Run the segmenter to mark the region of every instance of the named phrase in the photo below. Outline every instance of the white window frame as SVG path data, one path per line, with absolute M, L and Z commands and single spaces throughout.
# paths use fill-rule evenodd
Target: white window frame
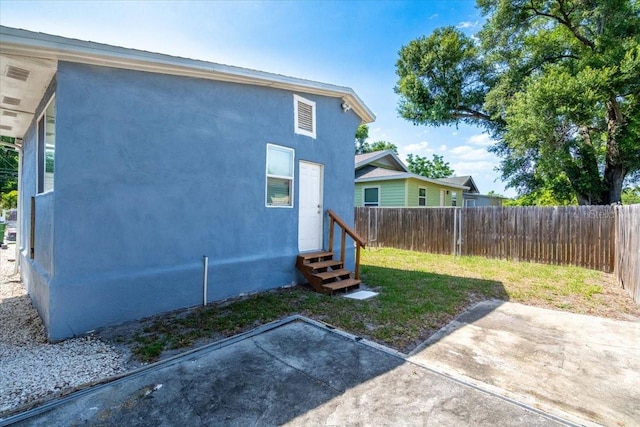
M 445 206 L 446 200 L 446 190 L 444 189 L 440 189 L 440 196 L 439 194 L 440 200 L 440 206 Z
M 288 208 L 290 209 L 294 207 L 294 199 L 295 159 L 295 149 L 279 145 L 268 143 L 266 147 L 265 176 L 265 206 L 268 208 Z M 268 170 L 269 162 L 269 152 L 270 148 L 274 148 L 278 150 L 290 152 L 291 154 L 291 168 L 292 176 L 285 176 L 269 174 Z M 269 204 L 267 199 L 268 195 L 268 182 L 269 178 L 290 180 L 290 199 L 288 205 L 275 204 Z
M 46 153 L 47 131 L 47 117 L 46 113 L 52 103 L 55 102 L 56 94 L 53 93 L 43 109 L 36 122 L 36 167 L 36 194 L 39 195 L 55 191 L 55 153 L 54 156 L 54 176 L 53 187 L 49 189 L 45 188 L 46 170 Z M 41 130 L 41 124 L 45 127 Z
M 363 206 L 366 207 L 378 207 L 380 206 L 381 196 L 381 190 L 380 186 L 368 186 L 362 188 L 362 198 Z M 377 189 L 378 194 L 378 198 L 377 203 L 376 205 L 368 204 L 370 205 L 365 204 L 367 203 L 365 197 L 365 190 L 369 190 L 367 189 Z
M 464 202 L 464 206 L 467 207 L 475 207 L 476 205 L 476 200 L 474 199 L 465 199 Z
M 316 138 L 316 131 L 317 127 L 316 123 L 316 103 L 298 95 L 294 94 L 293 96 L 294 110 L 294 133 L 310 137 L 314 139 Z M 299 121 L 299 115 L 298 106 L 299 102 L 306 104 L 310 106 L 312 111 L 312 132 L 306 129 L 300 128 Z
M 457 206 L 457 196 L 458 192 L 457 191 L 453 191 L 452 190 L 451 195 L 452 206 Z
M 418 187 L 418 207 L 426 207 L 427 205 L 427 188 L 425 187 Z M 420 196 L 420 190 L 424 190 L 425 192 L 424 196 Z M 424 205 L 420 205 L 420 199 L 423 198 L 424 200 Z

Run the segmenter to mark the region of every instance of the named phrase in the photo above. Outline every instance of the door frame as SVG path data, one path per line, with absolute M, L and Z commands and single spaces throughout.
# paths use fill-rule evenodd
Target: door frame
M 298 250 L 305 251 L 320 250 L 323 248 L 324 232 L 324 165 L 320 163 L 304 160 L 299 160 L 298 163 L 299 168 L 298 191 L 299 192 L 298 197 Z M 319 181 L 318 192 L 320 208 L 319 222 L 319 226 L 317 230 L 318 244 L 318 248 L 300 249 L 300 217 L 302 204 L 300 198 L 300 192 L 305 191 L 303 179 L 300 171 L 302 163 L 316 167 L 318 167 L 320 176 Z

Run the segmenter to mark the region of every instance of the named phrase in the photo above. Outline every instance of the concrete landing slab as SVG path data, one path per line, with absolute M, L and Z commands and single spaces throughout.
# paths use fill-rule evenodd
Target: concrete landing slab
M 241 339 L 207 347 L 185 356 L 164 362 L 124 378 L 66 398 L 59 402 L 5 422 L 34 426 L 69 425 L 125 425 L 129 426 L 282 425 L 300 426 L 315 425 L 387 425 L 422 426 L 429 425 L 544 426 L 563 425 L 559 420 L 531 410 L 433 372 L 359 339 L 310 321 L 298 319 Z
M 370 291 L 358 291 L 343 295 L 343 297 L 348 298 L 359 300 L 364 300 L 372 298 L 378 295 L 378 293 Z
M 581 424 L 599 424 L 615 426 L 636 426 L 640 424 L 640 323 L 627 322 L 557 311 L 498 301 L 481 302 L 460 316 L 436 334 L 420 348 L 413 352 L 409 360 L 472 383 L 489 390 Z

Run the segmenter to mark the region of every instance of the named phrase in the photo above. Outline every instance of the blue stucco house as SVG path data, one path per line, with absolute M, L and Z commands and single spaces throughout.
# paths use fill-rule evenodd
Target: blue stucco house
M 56 341 L 106 326 L 163 312 L 300 282 L 302 277 L 295 267 L 297 254 L 329 247 L 329 209 L 349 224 L 354 223 L 353 142 L 358 124 L 374 121 L 374 115 L 350 88 L 235 67 L 88 42 L 0 26 L 0 121 L 2 135 L 14 137 L 20 154 L 18 259 L 21 277 L 45 325 L 49 340 Z M 348 253 L 347 264 L 353 263 L 354 255 Z

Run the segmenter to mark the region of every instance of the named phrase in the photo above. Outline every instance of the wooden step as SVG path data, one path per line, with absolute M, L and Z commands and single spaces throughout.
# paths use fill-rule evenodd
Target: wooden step
M 333 292 L 339 290 L 358 286 L 362 282 L 357 279 L 348 278 L 350 279 L 339 280 L 339 281 L 323 284 L 323 288 L 327 289 Z
M 342 269 L 337 269 L 339 270 L 325 271 L 327 272 L 314 273 L 314 276 L 318 277 L 324 281 L 335 278 L 337 278 L 345 276 L 350 276 L 351 272 L 350 270 Z M 345 277 L 345 279 L 347 278 L 349 277 Z
M 328 261 L 324 261 L 309 263 L 304 264 L 304 266 L 311 269 L 312 270 L 316 270 L 329 268 L 342 267 L 342 262 L 339 260 L 326 260 Z
M 329 258 L 330 260 L 333 256 L 332 252 L 323 251 L 319 251 L 317 252 L 312 252 L 302 253 L 298 255 L 298 258 L 303 260 L 306 261 L 312 259 Z

